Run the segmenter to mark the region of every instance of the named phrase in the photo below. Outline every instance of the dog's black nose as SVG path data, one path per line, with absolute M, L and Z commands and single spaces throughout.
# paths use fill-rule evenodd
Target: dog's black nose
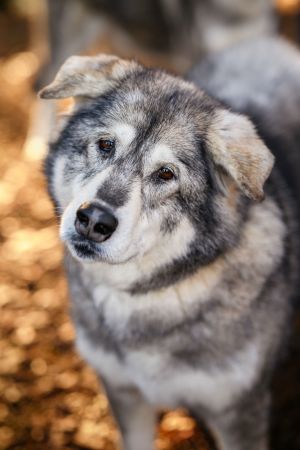
M 117 227 L 118 223 L 117 219 L 106 209 L 96 204 L 92 203 L 83 203 L 79 208 L 76 214 L 75 227 L 77 232 L 81 235 L 93 241 L 98 242 L 102 242 L 110 237 Z

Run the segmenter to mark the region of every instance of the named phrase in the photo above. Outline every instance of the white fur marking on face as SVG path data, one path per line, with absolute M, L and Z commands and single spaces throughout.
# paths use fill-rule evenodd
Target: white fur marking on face
M 173 162 L 177 159 L 176 158 L 171 148 L 167 145 L 162 143 L 157 143 L 153 148 L 149 156 L 148 161 L 150 166 L 154 166 L 158 163 L 164 163 Z
M 128 147 L 133 140 L 136 135 L 136 131 L 134 127 L 128 124 L 123 123 L 119 123 L 112 128 L 113 133 L 114 133 L 120 142 L 123 147 Z
M 143 100 L 144 96 L 144 95 L 141 91 L 137 89 L 138 90 L 131 91 L 127 93 L 124 97 L 124 103 L 133 104 L 137 103 Z
M 68 204 L 72 199 L 71 194 L 70 184 L 66 184 L 64 171 L 66 163 L 66 159 L 63 155 L 62 157 L 56 159 L 55 164 L 53 170 L 52 182 L 51 182 L 54 193 L 54 197 L 58 200 L 59 204 L 62 208 L 66 208 Z

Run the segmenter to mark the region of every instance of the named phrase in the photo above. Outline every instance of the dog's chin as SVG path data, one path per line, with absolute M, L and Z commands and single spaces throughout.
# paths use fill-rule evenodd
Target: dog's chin
M 78 237 L 65 240 L 65 244 L 73 257 L 80 262 L 91 263 L 102 262 L 110 264 L 120 264 L 125 263 L 133 257 L 131 257 L 122 259 L 119 254 L 117 258 L 112 255 L 106 250 L 103 249 L 100 244 L 84 239 L 79 238 Z
M 73 257 L 77 260 L 83 262 L 92 262 L 103 261 L 104 259 L 94 243 L 92 242 L 76 239 L 77 240 L 71 240 L 65 242 L 68 249 Z

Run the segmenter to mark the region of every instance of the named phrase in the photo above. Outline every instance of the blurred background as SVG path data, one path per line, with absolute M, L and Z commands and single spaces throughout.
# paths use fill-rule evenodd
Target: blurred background
M 127 57 L 134 56 L 149 65 L 158 65 L 182 74 L 197 58 L 243 36 L 243 31 L 235 32 L 243 20 L 243 1 L 232 0 L 234 13 L 226 11 L 228 2 L 221 2 L 225 11 L 216 8 L 211 12 L 209 0 L 198 0 L 196 11 L 192 2 L 134 0 L 122 1 L 91 1 L 50 0 L 48 4 L 41 0 L 0 0 L 0 221 L 0 309 L 0 449 L 29 450 L 66 449 L 116 449 L 118 436 L 108 410 L 108 405 L 94 374 L 80 359 L 73 350 L 74 331 L 69 319 L 67 290 L 62 269 L 62 250 L 57 237 L 58 226 L 47 194 L 42 172 L 42 161 L 53 115 L 54 108 L 40 103 L 36 97 L 36 89 L 48 82 L 65 57 L 72 53 L 112 52 Z M 156 444 L 160 450 L 208 449 L 204 436 L 184 411 L 163 413 Z M 272 4 L 273 12 L 261 10 L 268 17 L 265 22 L 260 15 L 254 18 L 260 25 L 250 33 L 261 33 L 264 26 L 269 33 L 273 27 L 296 43 L 300 43 L 300 0 L 279 0 Z M 299 397 L 295 401 L 299 409 Z

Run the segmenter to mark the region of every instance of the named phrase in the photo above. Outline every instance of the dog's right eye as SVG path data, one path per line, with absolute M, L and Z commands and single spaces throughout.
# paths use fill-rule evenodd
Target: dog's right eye
M 111 139 L 100 138 L 97 144 L 100 151 L 106 154 L 109 154 L 115 147 L 115 141 Z

